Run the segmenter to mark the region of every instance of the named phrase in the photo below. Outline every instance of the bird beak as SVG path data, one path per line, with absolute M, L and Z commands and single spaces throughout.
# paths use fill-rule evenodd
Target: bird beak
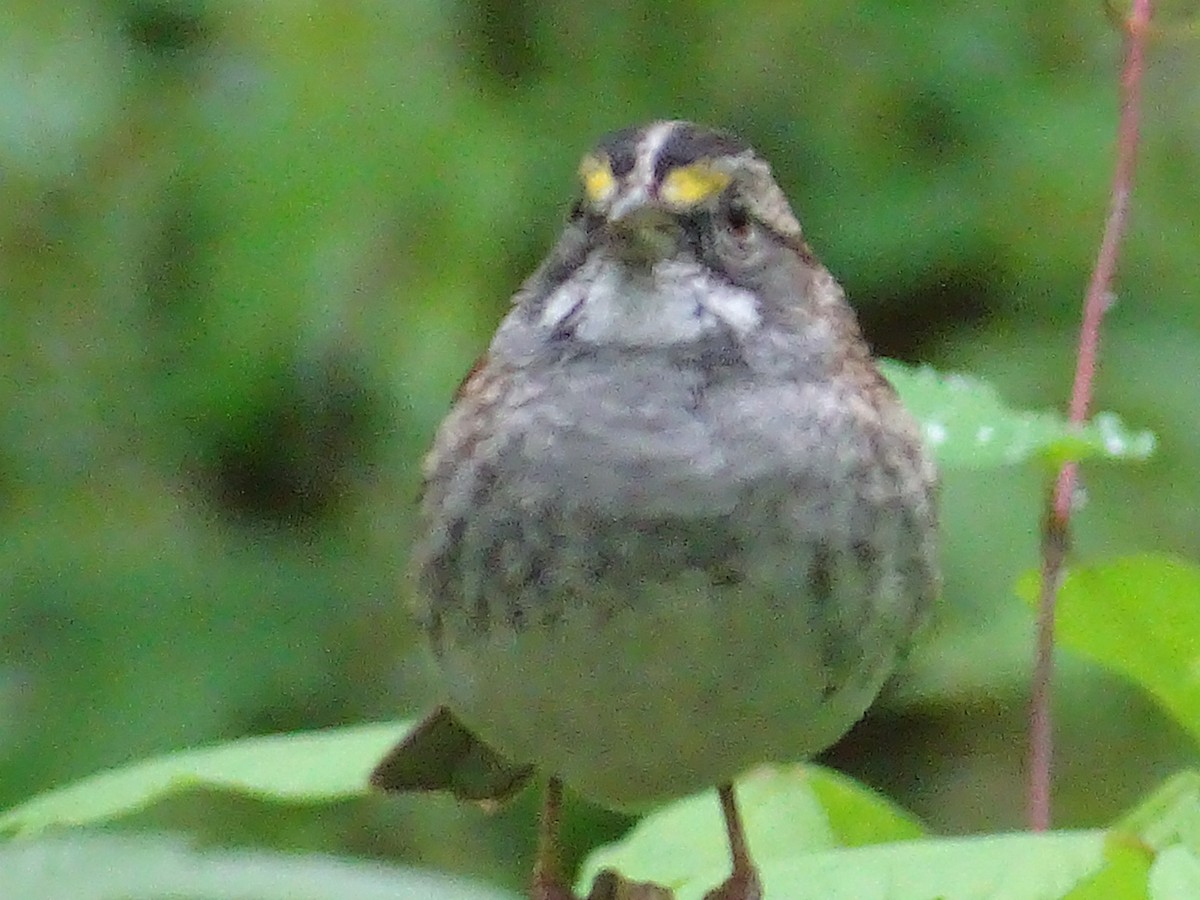
M 630 184 L 611 201 L 607 214 L 607 218 L 610 223 L 618 223 L 636 216 L 641 212 L 654 207 L 654 200 L 646 186 L 642 184 Z
M 644 187 L 640 186 L 614 199 L 606 216 L 609 232 L 627 256 L 637 261 L 650 262 L 670 256 L 677 250 L 679 239 L 679 227 L 673 216 L 660 206 Z

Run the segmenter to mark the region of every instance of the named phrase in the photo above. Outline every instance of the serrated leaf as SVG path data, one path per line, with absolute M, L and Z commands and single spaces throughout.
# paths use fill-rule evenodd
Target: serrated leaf
M 1200 567 L 1163 555 L 1140 555 L 1086 567 L 1070 567 L 1058 594 L 1056 632 L 1061 643 L 1134 680 L 1156 699 L 1178 722 L 1200 741 Z M 1031 605 L 1037 604 L 1039 573 L 1029 572 L 1018 581 L 1018 594 Z
M 51 827 L 72 826 L 108 820 L 137 811 L 169 795 L 200 788 L 233 791 L 263 799 L 293 803 L 327 802 L 367 794 L 369 773 L 388 749 L 402 738 L 411 725 L 392 722 L 238 740 L 214 746 L 170 753 L 97 774 L 38 796 L 0 815 L 0 834 L 31 834 Z
M 1128 429 L 1114 413 L 1100 413 L 1083 429 L 1076 429 L 1057 413 L 1021 411 L 1007 406 L 993 387 L 980 379 L 958 374 L 943 375 L 928 367 L 913 368 L 891 361 L 881 361 L 880 368 L 899 393 L 908 409 L 920 421 L 925 439 L 943 469 L 985 469 L 1012 465 L 1036 459 L 1055 464 L 1071 459 L 1080 460 L 1092 458 L 1135 461 L 1150 457 L 1156 440 L 1150 431 Z
M 450 875 L 316 854 L 285 854 L 280 852 L 197 849 L 178 839 L 154 835 L 121 836 L 84 833 L 0 844 L 0 897 L 45 900 L 130 900 L 134 898 L 186 898 L 190 900 L 478 900 L 516 900 L 512 893 Z

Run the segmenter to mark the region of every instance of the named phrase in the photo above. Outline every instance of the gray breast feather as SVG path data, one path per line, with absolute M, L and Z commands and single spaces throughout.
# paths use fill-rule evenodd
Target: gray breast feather
M 906 437 L 883 430 L 876 412 L 831 384 L 752 383 L 727 359 L 723 372 L 656 352 L 616 365 L 598 356 L 573 359 L 530 376 L 518 372 L 493 417 L 494 434 L 468 459 L 430 483 L 426 505 L 441 506 L 436 519 L 450 524 L 432 533 L 416 555 L 423 593 L 433 601 L 423 612 L 436 644 L 448 626 L 464 637 L 504 620 L 514 627 L 559 617 L 565 604 L 603 597 L 596 614 L 605 617 L 640 595 L 646 581 L 698 575 L 711 585 L 758 583 L 765 592 L 792 593 L 815 578 L 817 594 L 853 579 L 861 580 L 864 605 L 888 578 L 896 591 L 913 587 L 909 580 L 929 577 L 920 564 L 911 518 L 929 515 L 927 490 L 910 455 L 894 452 Z M 852 602 L 843 615 L 849 628 L 862 624 Z

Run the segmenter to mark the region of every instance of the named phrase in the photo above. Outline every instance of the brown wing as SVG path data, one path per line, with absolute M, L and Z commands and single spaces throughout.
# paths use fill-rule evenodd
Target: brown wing
M 462 800 L 502 802 L 509 799 L 523 788 L 532 775 L 532 767 L 509 762 L 476 737 L 445 707 L 439 707 L 383 758 L 370 775 L 369 782 L 372 787 L 390 792 L 448 791 Z

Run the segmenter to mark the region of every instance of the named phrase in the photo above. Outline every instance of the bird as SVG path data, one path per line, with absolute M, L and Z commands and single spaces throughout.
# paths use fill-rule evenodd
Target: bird
M 728 839 L 731 873 L 708 900 L 759 900 L 764 888 L 746 839 L 733 779 L 755 765 L 807 758 L 833 744 L 863 715 L 929 615 L 939 590 L 937 472 L 915 421 L 879 370 L 840 285 L 814 254 L 770 166 L 750 145 L 729 132 L 679 120 L 659 120 L 609 133 L 581 158 L 577 195 L 556 244 L 517 291 L 488 348 L 463 381 L 427 455 L 413 560 L 413 611 L 437 665 L 441 705 L 379 763 L 370 782 L 387 791 L 447 790 L 464 799 L 497 802 L 515 795 L 534 774 L 546 779 L 530 898 L 566 900 L 575 896 L 560 871 L 558 830 L 564 786 L 603 807 L 637 812 L 702 789 L 717 789 Z

